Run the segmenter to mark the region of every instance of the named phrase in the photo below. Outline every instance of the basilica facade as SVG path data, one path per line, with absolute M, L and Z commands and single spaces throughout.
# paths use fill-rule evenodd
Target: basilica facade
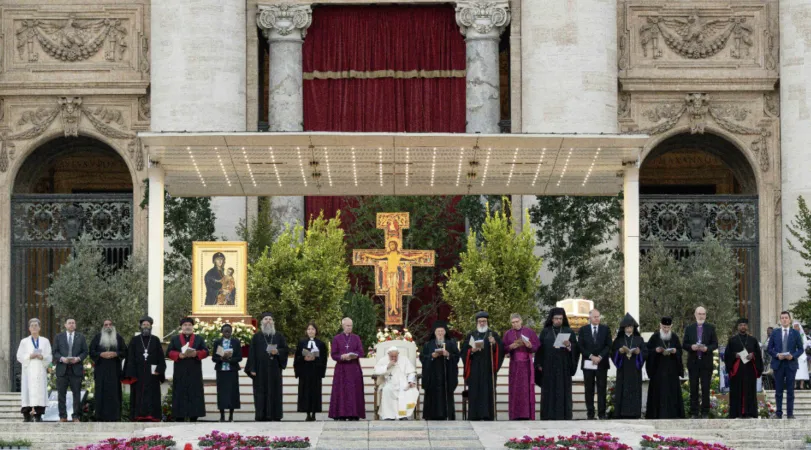
M 657 239 L 677 253 L 710 236 L 729 243 L 741 260 L 739 309 L 763 328 L 804 295 L 803 260 L 788 248 L 786 227 L 797 214 L 797 197 L 811 195 L 811 36 L 811 0 L 735 0 L 713 1 L 615 0 L 405 1 L 367 0 L 278 3 L 253 0 L 59 0 L 17 0 L 0 2 L 0 316 L 0 390 L 15 389 L 14 353 L 29 317 L 45 318 L 46 333 L 55 333 L 57 327 L 41 294 L 51 275 L 69 257 L 71 240 L 86 234 L 102 243 L 108 261 L 119 261 L 148 247 L 148 210 L 140 207 L 154 157 L 142 134 L 166 132 L 366 132 L 613 135 L 627 133 L 649 136 L 631 170 L 639 188 L 639 249 L 644 252 Z M 237 220 L 256 214 L 257 196 L 249 193 L 249 179 L 232 183 L 223 166 L 224 181 L 214 201 L 218 236 L 233 237 Z M 294 195 L 269 189 L 276 215 L 288 221 L 303 220 L 312 212 L 342 204 L 340 197 Z M 526 169 L 527 190 L 510 191 L 515 208 L 529 208 L 544 155 L 533 154 L 539 169 Z M 280 175 L 271 168 L 267 178 L 282 187 Z M 211 184 L 199 170 L 188 180 Z M 517 149 L 506 179 L 509 187 L 516 164 Z M 254 187 L 258 183 L 243 151 Z

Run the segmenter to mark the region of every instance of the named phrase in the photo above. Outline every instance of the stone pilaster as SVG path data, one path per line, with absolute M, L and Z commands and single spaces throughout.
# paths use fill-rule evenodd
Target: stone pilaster
M 466 133 L 499 133 L 500 106 L 499 95 L 499 37 L 510 21 L 509 3 L 505 1 L 490 2 L 474 1 L 461 1 L 456 3 L 456 19 L 466 42 Z
M 303 131 L 303 92 L 302 43 L 312 19 L 312 11 L 309 5 L 283 5 L 260 5 L 257 14 L 257 24 L 269 42 L 269 77 L 270 81 L 269 96 L 269 131 Z

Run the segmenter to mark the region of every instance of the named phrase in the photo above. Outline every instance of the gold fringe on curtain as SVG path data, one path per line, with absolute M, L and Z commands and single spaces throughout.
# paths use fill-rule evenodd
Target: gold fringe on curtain
M 466 74 L 466 70 L 420 70 L 404 71 L 388 70 L 362 71 L 348 70 L 346 71 L 319 71 L 305 72 L 303 75 L 304 80 L 327 79 L 366 79 L 389 78 L 407 79 L 416 78 L 465 78 Z

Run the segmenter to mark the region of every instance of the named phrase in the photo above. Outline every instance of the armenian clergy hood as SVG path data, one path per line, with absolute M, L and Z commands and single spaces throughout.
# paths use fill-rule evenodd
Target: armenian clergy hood
M 612 359 L 616 368 L 616 381 L 614 395 L 614 418 L 626 418 L 637 419 L 641 417 L 642 388 L 642 367 L 648 353 L 645 343 L 638 330 L 638 324 L 630 313 L 626 314 L 619 326 L 617 334 L 612 347 Z
M 130 395 L 131 406 L 130 417 L 132 421 L 149 421 L 158 422 L 162 419 L 161 396 L 161 389 L 160 384 L 165 381 L 166 364 L 163 350 L 159 338 L 151 335 L 151 328 L 154 320 L 150 317 L 146 316 L 139 321 L 141 333 L 132 338 L 127 348 L 128 349 L 124 372 L 124 383 L 130 385 Z
M 169 358 L 174 362 L 174 373 L 172 383 L 173 388 L 172 405 L 172 415 L 176 421 L 183 421 L 187 419 L 193 422 L 206 415 L 202 370 L 202 360 L 208 357 L 208 350 L 203 338 L 193 334 L 193 319 L 187 317 L 180 320 L 181 333 L 171 339 L 167 350 Z
M 729 418 L 758 418 L 757 380 L 763 372 L 763 361 L 761 349 L 757 339 L 748 335 L 748 321 L 745 317 L 737 321 L 737 333 L 730 337 L 725 350 L 724 357 L 725 366 L 729 375 Z
M 569 327 L 568 320 L 564 309 L 558 307 L 551 309 L 540 335 L 540 346 L 535 356 L 535 366 L 538 371 L 536 375 L 536 384 L 540 375 L 542 392 L 541 403 L 541 420 L 571 420 L 573 416 L 572 401 L 572 377 L 576 372 L 579 359 L 578 348 L 575 332 Z
M 663 317 L 660 322 L 660 330 L 654 333 L 647 343 L 648 353 L 646 368 L 650 381 L 648 391 L 646 414 L 647 419 L 683 418 L 685 413 L 682 399 L 680 378 L 683 374 L 682 349 L 681 343 L 677 335 L 672 332 L 672 317 Z
M 283 418 L 282 395 L 282 372 L 287 366 L 289 349 L 284 336 L 276 330 L 272 314 L 266 311 L 261 317 L 261 328 L 252 338 L 249 354 L 245 369 L 246 373 L 253 379 L 253 390 L 255 406 L 255 421 L 279 421 Z
M 469 420 L 495 420 L 496 416 L 495 403 L 495 388 L 497 372 L 501 368 L 504 358 L 504 354 L 498 333 L 489 329 L 488 322 L 489 314 L 483 311 L 476 313 L 477 328 L 466 336 L 462 344 L 461 353 L 463 360 L 465 373 L 464 378 L 468 387 L 469 415 Z
M 89 355 L 94 364 L 95 400 L 95 414 L 97 422 L 117 422 L 121 419 L 122 396 L 122 383 L 123 362 L 127 355 L 127 349 L 123 338 L 117 333 L 112 321 L 108 319 L 103 322 L 102 331 L 92 339 L 89 349 Z

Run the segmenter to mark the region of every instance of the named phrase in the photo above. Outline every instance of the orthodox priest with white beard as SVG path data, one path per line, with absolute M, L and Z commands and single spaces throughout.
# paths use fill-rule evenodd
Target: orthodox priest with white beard
M 279 421 L 283 418 L 282 389 L 282 372 L 287 366 L 289 349 L 284 336 L 276 330 L 272 314 L 266 311 L 261 317 L 261 328 L 252 338 L 249 355 L 245 368 L 246 373 L 253 379 L 253 389 L 256 421 Z
M 124 372 L 124 384 L 130 384 L 130 400 L 131 404 L 130 421 L 141 421 L 160 422 L 162 418 L 161 395 L 161 385 L 165 380 L 166 364 L 163 349 L 160 342 L 160 338 L 152 336 L 151 331 L 153 323 L 153 318 L 144 315 L 139 322 L 141 329 L 141 333 L 132 338 L 127 348 L 127 355 Z
M 683 375 L 682 346 L 677 334 L 672 332 L 672 317 L 662 317 L 660 324 L 660 330 L 654 333 L 647 343 L 648 351 L 648 358 L 645 367 L 650 380 L 645 418 L 652 419 L 684 418 L 684 408 L 682 398 L 680 377 Z
M 495 399 L 495 384 L 497 373 L 504 361 L 504 352 L 499 350 L 503 347 L 498 333 L 489 329 L 488 321 L 489 317 L 488 312 L 480 311 L 475 315 L 477 329 L 467 335 L 462 343 L 461 354 L 464 365 L 464 378 L 468 388 L 469 402 L 469 420 L 496 420 Z
M 122 403 L 122 364 L 127 354 L 127 349 L 123 338 L 117 333 L 112 320 L 106 319 L 103 323 L 102 331 L 94 337 L 90 344 L 89 353 L 94 365 L 95 400 L 95 416 L 97 422 L 116 422 L 120 420 Z

